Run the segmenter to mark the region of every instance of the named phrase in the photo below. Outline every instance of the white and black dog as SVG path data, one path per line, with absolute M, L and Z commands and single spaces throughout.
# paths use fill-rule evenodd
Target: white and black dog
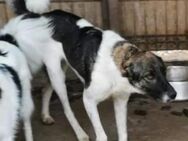
M 30 87 L 31 74 L 28 67 L 26 59 L 21 51 L 14 45 L 7 42 L 1 41 L 0 42 L 0 123 L 0 141 L 14 141 L 14 139 L 18 123 L 21 120 L 23 120 L 24 124 L 25 133 L 26 141 L 33 141 L 32 131 L 30 119 L 33 109 L 33 103 L 31 95 L 31 85 Z
M 142 51 L 135 46 L 131 44 L 115 32 L 109 30 L 105 31 L 94 26 L 87 21 L 73 14 L 64 11 L 58 10 L 46 13 L 42 13 L 39 7 L 48 4 L 49 0 L 41 0 L 42 3 L 36 8 L 31 8 L 30 4 L 34 5 L 40 0 L 26 0 L 26 5 L 24 0 L 12 0 L 15 11 L 19 16 L 11 20 L 1 31 L 0 36 L 0 40 L 3 40 L 14 43 L 24 52 L 32 72 L 34 73 L 39 70 L 42 66 L 45 66 L 53 88 L 59 97 L 63 105 L 65 114 L 73 129 L 74 130 L 79 141 L 88 141 L 89 139 L 87 135 L 77 121 L 72 111 L 67 97 L 67 93 L 65 83 L 65 74 L 61 67 L 61 61 L 65 60 L 67 64 L 71 67 L 83 83 L 84 85 L 83 101 L 87 112 L 95 131 L 97 141 L 107 141 L 107 137 L 101 123 L 97 108 L 98 103 L 110 97 L 112 97 L 114 101 L 114 106 L 118 132 L 119 137 L 118 141 L 127 141 L 127 129 L 126 125 L 127 109 L 127 102 L 131 93 L 135 92 L 145 94 L 149 94 L 156 99 L 160 99 L 164 101 L 168 101 L 176 97 L 176 93 L 172 87 L 165 78 L 166 70 L 163 62 L 160 58 L 149 52 Z M 12 37 L 12 40 L 6 40 L 6 36 Z M 36 14 L 38 10 L 39 9 L 40 14 Z

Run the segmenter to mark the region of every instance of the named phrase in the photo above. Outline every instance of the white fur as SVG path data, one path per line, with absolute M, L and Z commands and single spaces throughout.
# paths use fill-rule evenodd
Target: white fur
M 26 6 L 29 11 L 36 13 L 42 13 L 46 12 L 49 8 L 50 2 L 50 0 L 25 0 L 26 2 Z
M 14 83 L 11 78 L 10 74 L 6 73 L 1 70 L 0 71 L 0 84 L 2 92 L 2 94 L 1 92 L 2 97 L 0 100 L 0 119 L 1 123 L 0 130 L 0 140 L 3 141 L 9 140 L 13 141 L 18 120 L 19 99 L 18 96 L 17 89 Z
M 168 102 L 169 98 L 170 99 L 168 95 L 167 94 L 163 94 L 162 100 L 164 104 L 165 103 Z
M 93 27 L 93 25 L 91 23 L 84 19 L 80 19 L 80 21 L 79 19 L 77 23 L 76 23 L 80 28 L 87 27 Z
M 61 61 L 62 59 L 66 60 L 68 65 L 70 65 L 63 51 L 62 44 L 52 39 L 51 36 L 52 30 L 49 26 L 49 20 L 43 17 L 38 19 L 28 19 L 20 22 L 20 17 L 12 20 L 2 31 L 2 33 L 7 33 L 11 34 L 15 36 L 20 48 L 26 56 L 30 67 L 34 74 L 43 64 L 45 64 L 52 86 L 58 95 L 63 105 L 65 114 L 71 125 L 76 134 L 79 141 L 88 141 L 89 139 L 87 135 L 84 131 L 80 126 L 75 117 L 70 107 L 67 95 L 65 83 L 65 74 L 61 67 Z M 112 55 L 113 48 L 116 43 L 124 40 L 121 36 L 111 31 L 102 31 L 103 33 L 102 43 L 101 43 L 97 58 L 92 75 L 90 86 L 86 89 L 84 91 L 83 99 L 86 110 L 94 128 L 96 135 L 98 141 L 107 141 L 107 137 L 101 124 L 97 108 L 98 103 L 110 97 L 114 97 L 114 106 L 116 115 L 117 129 L 118 129 L 119 141 L 127 141 L 126 116 L 126 106 L 129 96 L 133 92 L 141 92 L 129 83 L 127 79 L 122 77 L 120 72 L 114 62 Z M 90 23 L 83 19 L 79 21 L 78 20 L 77 25 L 81 28 L 88 26 L 92 26 Z M 48 95 L 43 101 L 45 106 L 49 106 L 49 99 L 52 95 Z M 43 111 L 49 118 L 49 109 L 44 107 Z M 72 66 L 69 67 L 73 68 Z
M 65 114 L 71 125 L 76 134 L 79 141 L 88 141 L 89 139 L 87 135 L 81 127 L 75 117 L 72 111 L 68 100 L 66 88 L 65 83 L 65 75 L 61 67 L 61 60 L 66 57 L 65 56 L 63 51 L 62 44 L 56 41 L 51 38 L 52 29 L 50 28 L 49 27 L 49 19 L 42 17 L 39 19 L 28 19 L 23 21 L 22 22 L 21 17 L 17 17 L 9 22 L 4 28 L 1 33 L 8 33 L 16 37 L 16 39 L 18 43 L 20 48 L 24 53 L 26 57 L 32 72 L 33 73 L 34 73 L 44 64 L 45 64 L 53 89 L 55 90 L 60 99 L 64 109 Z
M 52 94 L 53 90 L 51 86 L 49 85 L 47 85 L 44 89 L 43 95 L 42 98 L 42 111 L 41 115 L 42 121 L 44 124 L 53 124 L 55 122 L 51 115 L 50 114 L 49 105 L 50 107 L 50 101 Z
M 25 133 L 26 139 L 26 141 L 33 141 L 30 119 L 33 109 L 33 104 L 31 96 L 31 89 L 30 84 L 31 76 L 26 60 L 24 56 L 17 47 L 13 45 L 3 41 L 0 41 L 0 50 L 1 52 L 5 52 L 8 54 L 5 56 L 0 56 L 0 67 L 3 63 L 4 64 L 11 67 L 17 72 L 20 79 L 22 88 L 22 92 L 23 94 L 21 99 L 19 101 L 18 91 L 15 84 L 12 79 L 11 77 L 12 77 L 9 73 L 2 70 L 0 70 L 0 87 L 2 91 L 2 97 L 0 100 L 0 119 L 1 123 L 0 130 L 0 140 L 3 141 L 13 141 L 16 130 L 18 119 L 19 121 L 19 114 L 23 120 L 24 124 Z M 18 104 L 21 103 L 21 105 Z
M 132 92 L 140 92 L 139 90 L 135 88 L 129 83 L 127 79 L 122 77 L 112 58 L 112 50 L 115 44 L 119 41 L 125 40 L 115 33 L 111 31 L 104 31 L 103 36 L 102 45 L 101 43 L 100 49 L 98 53 L 98 57 L 92 74 L 92 80 L 90 86 L 86 89 L 84 91 L 83 99 L 86 110 L 94 127 L 97 139 L 95 140 L 100 141 L 107 141 L 107 137 L 100 121 L 99 115 L 97 109 L 97 105 L 102 101 L 110 97 L 114 97 L 114 105 L 115 109 L 117 126 L 119 138 L 119 141 L 127 141 L 126 117 L 126 105 L 129 97 Z
M 35 13 L 39 13 L 41 14 L 48 11 L 49 9 L 50 4 L 50 0 L 25 0 L 26 8 L 28 10 L 31 12 Z M 12 8 L 13 9 L 15 9 L 14 5 L 14 1 L 16 0 L 5 0 L 8 6 Z
M 34 73 L 38 71 L 42 65 L 44 57 L 44 56 L 47 57 L 48 53 L 45 52 L 50 52 L 51 50 L 44 46 L 50 46 L 47 44 L 53 44 L 51 43 L 50 43 L 52 39 L 51 38 L 51 29 L 48 28 L 49 24 L 49 20 L 43 17 L 38 20 L 34 19 L 22 20 L 22 16 L 20 16 L 18 17 L 13 19 L 2 29 L 1 33 L 4 34 L 8 33 L 14 36 L 18 42 L 27 59 L 29 63 L 29 67 L 30 67 L 32 73 Z M 58 48 L 59 47 L 55 47 L 57 53 L 60 52 L 62 52 L 62 48 L 61 46 L 59 51 Z

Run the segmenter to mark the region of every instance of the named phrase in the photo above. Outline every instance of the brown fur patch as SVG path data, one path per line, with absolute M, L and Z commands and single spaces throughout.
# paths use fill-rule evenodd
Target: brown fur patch
M 142 51 L 134 45 L 124 41 L 125 42 L 118 42 L 115 46 L 112 54 L 114 59 L 115 63 L 120 70 L 122 74 L 126 72 L 125 71 L 127 67 L 130 62 L 130 59 L 134 56 L 140 54 Z

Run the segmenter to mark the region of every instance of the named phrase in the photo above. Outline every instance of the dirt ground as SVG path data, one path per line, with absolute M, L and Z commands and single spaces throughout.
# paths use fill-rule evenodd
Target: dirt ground
M 128 105 L 128 129 L 129 141 L 188 141 L 188 117 L 182 111 L 187 105 L 188 107 L 188 102 L 182 102 L 167 104 L 158 103 L 148 98 L 134 96 L 130 101 Z M 35 141 L 76 141 L 75 135 L 65 117 L 59 101 L 56 99 L 52 100 L 51 107 L 52 115 L 56 121 L 54 125 L 48 126 L 42 124 L 40 120 L 40 111 L 41 95 L 34 95 L 35 102 L 36 108 L 33 118 L 33 123 L 34 137 Z M 100 104 L 99 107 L 101 119 L 105 130 L 108 136 L 109 141 L 117 141 L 116 127 L 115 123 L 113 107 L 111 99 L 105 102 Z M 70 103 L 75 114 L 81 125 L 89 135 L 92 141 L 96 140 L 95 139 L 95 135 L 91 124 L 89 121 L 83 106 L 82 100 L 80 99 Z M 24 141 L 23 133 L 18 135 L 17 141 Z
M 138 95 L 133 95 L 129 101 L 128 108 L 128 131 L 129 141 L 188 141 L 188 112 L 183 112 L 183 109 L 188 108 L 188 102 L 178 102 L 166 104 L 159 103 L 149 98 Z M 41 79 L 34 79 L 33 86 L 33 95 L 35 103 L 35 110 L 32 123 L 33 125 L 34 141 L 77 141 L 76 137 L 67 120 L 64 114 L 59 101 L 56 97 L 52 98 L 51 104 L 50 106 L 52 115 L 56 121 L 54 125 L 49 126 L 43 125 L 40 119 L 41 101 L 41 88 L 45 85 L 46 81 L 46 76 L 41 73 L 36 77 Z M 99 108 L 101 120 L 108 137 L 108 141 L 118 141 L 112 101 L 108 100 L 99 105 Z M 82 103 L 82 99 L 77 99 L 79 100 L 72 101 L 71 105 L 75 115 L 83 128 L 88 134 L 91 140 L 91 141 L 95 141 L 95 135 L 91 124 L 88 118 Z M 69 95 L 77 93 L 82 91 L 82 85 L 79 81 L 68 81 L 67 84 Z M 20 130 L 16 141 L 24 141 L 23 130 Z M 73 76 L 69 76 L 69 78 L 74 78 Z

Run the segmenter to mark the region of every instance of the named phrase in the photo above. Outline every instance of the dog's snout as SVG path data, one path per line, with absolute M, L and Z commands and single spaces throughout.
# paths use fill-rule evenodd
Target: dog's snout
M 169 97 L 172 99 L 175 99 L 177 94 L 176 91 L 173 91 L 169 93 Z

